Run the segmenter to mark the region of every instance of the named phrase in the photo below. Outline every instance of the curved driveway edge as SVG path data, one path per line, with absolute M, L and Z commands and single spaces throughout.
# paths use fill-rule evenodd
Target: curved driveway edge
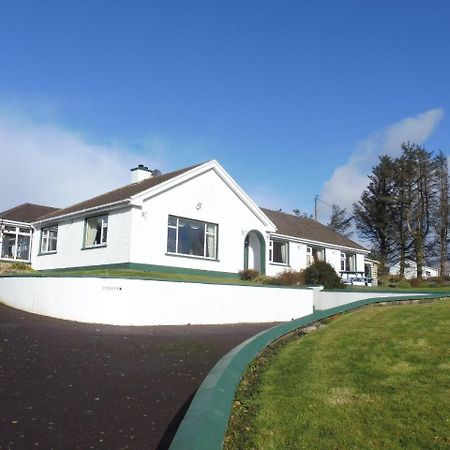
M 247 367 L 263 348 L 280 337 L 297 329 L 331 316 L 356 309 L 366 305 L 384 302 L 395 302 L 409 300 L 418 300 L 442 298 L 450 296 L 450 292 L 442 292 L 438 294 L 416 295 L 401 298 L 395 297 L 379 297 L 360 300 L 355 302 L 314 313 L 296 320 L 279 325 L 255 335 L 233 349 L 220 360 L 209 373 L 198 390 L 170 446 L 170 450 L 205 450 L 218 450 L 222 449 L 229 418 L 235 393 L 242 376 Z

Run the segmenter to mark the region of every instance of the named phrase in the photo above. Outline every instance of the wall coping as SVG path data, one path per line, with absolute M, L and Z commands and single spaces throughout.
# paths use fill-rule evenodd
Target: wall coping
M 236 390 L 246 369 L 252 360 L 268 345 L 275 340 L 300 328 L 334 315 L 360 308 L 367 305 L 385 302 L 395 302 L 412 300 L 435 299 L 450 296 L 450 291 L 437 294 L 411 295 L 407 297 L 378 297 L 360 300 L 344 305 L 321 311 L 317 311 L 307 316 L 274 327 L 259 333 L 240 344 L 220 359 L 208 374 L 197 391 L 171 443 L 170 450 L 184 450 L 188 448 L 192 450 L 222 450 L 234 398 Z

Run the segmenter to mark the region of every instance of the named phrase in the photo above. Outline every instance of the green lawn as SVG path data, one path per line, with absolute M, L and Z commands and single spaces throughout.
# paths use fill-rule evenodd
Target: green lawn
M 226 439 L 226 449 L 360 449 L 450 449 L 450 299 L 404 306 L 373 306 L 340 316 L 323 327 L 305 336 L 296 335 L 283 343 L 277 343 L 252 363 L 236 394 L 231 421 Z

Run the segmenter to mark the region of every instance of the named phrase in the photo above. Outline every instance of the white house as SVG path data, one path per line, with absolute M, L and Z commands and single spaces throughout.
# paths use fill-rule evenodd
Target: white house
M 221 166 L 216 160 L 165 174 L 140 166 L 132 170 L 132 183 L 112 191 L 51 213 L 35 221 L 31 261 L 34 268 L 38 270 L 100 266 L 134 268 L 156 271 L 209 271 L 231 276 L 245 268 L 252 268 L 269 275 L 274 275 L 286 269 L 298 270 L 306 267 L 315 260 L 323 260 L 330 263 L 337 272 L 364 272 L 364 260 L 369 251 L 316 221 L 258 207 Z
M 56 211 L 57 208 L 34 204 L 26 203 L 0 213 L 0 260 L 10 262 L 17 261 L 30 263 L 31 259 L 31 242 L 33 231 L 31 226 L 31 222 L 46 214 Z
M 404 274 L 405 279 L 411 279 L 417 277 L 417 264 L 413 261 L 407 261 Z M 423 266 L 422 278 L 439 277 L 439 270 L 428 266 Z M 389 267 L 389 275 L 400 275 L 400 264 L 399 262 Z

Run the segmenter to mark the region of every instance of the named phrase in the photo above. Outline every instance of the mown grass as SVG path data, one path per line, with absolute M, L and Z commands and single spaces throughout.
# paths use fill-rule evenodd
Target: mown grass
M 305 336 L 292 338 L 286 345 L 276 344 L 251 364 L 237 392 L 224 449 L 268 449 L 450 449 L 450 299 L 430 303 L 404 306 L 373 306 L 340 316 L 323 327 Z
M 68 277 L 72 276 L 79 277 L 105 277 L 132 279 L 144 279 L 189 282 L 207 283 L 216 284 L 245 285 L 248 286 L 262 286 L 267 287 L 267 284 L 251 281 L 241 280 L 236 274 L 236 277 L 225 277 L 209 275 L 182 273 L 160 272 L 152 272 L 140 270 L 126 269 L 83 269 L 77 270 L 62 270 L 21 272 L 17 271 L 4 272 L 8 275 L 32 276 L 53 277 L 63 276 Z M 274 285 L 274 287 L 305 288 L 301 286 L 288 286 Z

